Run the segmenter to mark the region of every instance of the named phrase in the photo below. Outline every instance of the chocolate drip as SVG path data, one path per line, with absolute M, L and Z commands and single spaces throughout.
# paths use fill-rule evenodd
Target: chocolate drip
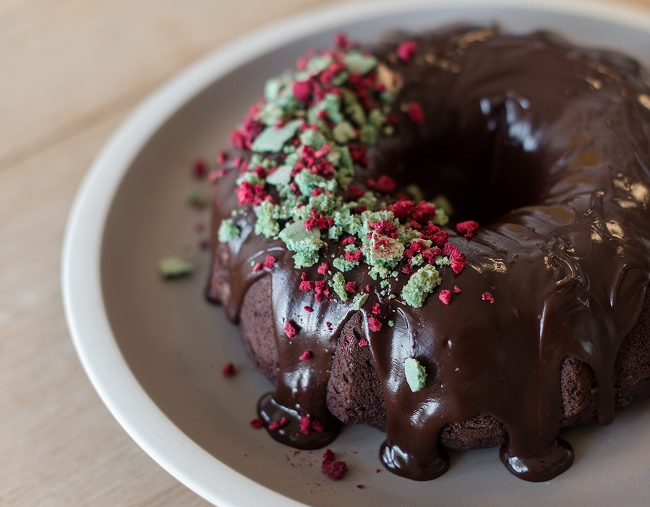
M 463 288 L 448 307 L 432 295 L 419 310 L 373 290 L 362 310 L 375 369 L 382 383 L 387 418 L 386 439 L 379 454 L 388 470 L 418 480 L 433 479 L 446 471 L 449 463 L 437 437 L 447 423 L 464 421 L 482 413 L 492 416 L 507 426 L 508 440 L 501 449 L 501 459 L 511 472 L 524 480 L 545 481 L 568 469 L 574 459 L 570 445 L 557 437 L 561 415 L 560 367 L 568 355 L 591 366 L 598 384 L 598 420 L 606 425 L 614 416 L 613 366 L 619 346 L 636 321 L 650 277 L 650 246 L 648 205 L 650 178 L 650 92 L 637 65 L 625 57 L 605 51 L 581 50 L 550 34 L 502 35 L 491 29 L 460 28 L 418 37 L 418 55 L 408 64 L 395 58 L 396 42 L 373 48 L 380 59 L 403 79 L 395 104 L 395 113 L 405 101 L 418 100 L 427 120 L 419 126 L 402 119 L 393 134 L 371 150 L 371 166 L 364 177 L 387 173 L 403 185 L 415 182 L 434 193 L 445 193 L 458 209 L 458 219 L 479 217 L 483 226 L 470 241 L 451 232 L 450 241 L 467 256 L 467 267 L 459 277 L 444 269 L 441 289 Z M 258 276 L 271 276 L 279 366 L 276 391 L 260 401 L 260 412 L 268 423 L 287 417 L 288 424 L 271 433 L 274 438 L 300 448 L 324 446 L 338 433 L 339 424 L 326 408 L 325 394 L 337 338 L 354 310 L 334 297 L 315 303 L 313 293 L 298 291 L 302 273 L 294 269 L 292 256 L 280 243 L 252 234 L 252 214 L 242 214 L 236 220 L 242 232 L 241 239 L 229 243 L 227 254 L 215 247 L 215 272 L 209 293 L 226 305 L 228 316 L 235 321 L 245 293 Z M 215 225 L 237 208 L 233 190 L 236 170 L 219 184 L 214 209 Z M 413 393 L 405 381 L 403 364 L 406 358 L 416 358 L 428 372 L 425 387 Z M 253 273 L 249 264 L 272 252 L 278 264 L 269 272 Z M 369 308 L 378 303 L 385 323 L 378 332 L 368 328 Z M 375 284 L 363 266 L 345 277 L 360 286 Z M 318 421 L 325 431 L 300 431 L 300 418 Z M 398 294 L 408 278 L 401 274 L 391 281 L 391 292 Z M 292 339 L 282 331 L 288 319 L 300 330 Z M 341 245 L 329 243 L 323 255 L 341 255 Z M 324 279 L 315 267 L 304 270 L 309 280 Z M 487 290 L 494 298 L 493 305 L 480 296 Z M 298 359 L 305 350 L 313 354 L 309 360 Z
M 344 322 L 350 317 L 351 309 L 346 305 L 323 304 L 315 303 L 313 293 L 298 294 L 288 299 L 287 294 L 294 293 L 301 282 L 300 272 L 293 269 L 278 269 L 272 271 L 273 307 L 277 315 L 275 334 L 280 360 L 276 388 L 272 396 L 265 396 L 259 404 L 260 415 L 267 421 L 281 419 L 284 415 L 289 421 L 288 426 L 269 432 L 276 440 L 304 449 L 320 448 L 332 441 L 340 430 L 341 422 L 331 415 L 326 405 L 326 391 L 336 342 Z M 291 339 L 284 331 L 284 325 L 288 320 L 298 328 L 298 334 Z M 315 269 L 307 270 L 312 279 L 323 278 Z M 302 417 L 307 417 L 311 424 L 301 430 L 300 422 Z M 306 312 L 304 306 L 313 307 L 313 312 Z M 308 353 L 308 358 L 299 358 L 304 353 Z

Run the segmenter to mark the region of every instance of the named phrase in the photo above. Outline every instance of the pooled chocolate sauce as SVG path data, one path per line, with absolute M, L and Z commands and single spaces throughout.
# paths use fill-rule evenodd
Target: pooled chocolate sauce
M 393 107 L 415 99 L 423 106 L 425 123 L 399 122 L 393 135 L 382 139 L 370 152 L 371 162 L 362 178 L 388 174 L 402 186 L 415 183 L 433 195 L 445 194 L 457 209 L 453 219 L 476 218 L 482 225 L 471 240 L 450 231 L 450 241 L 467 256 L 467 267 L 458 277 L 449 269 L 442 269 L 442 289 L 462 288 L 447 307 L 432 293 L 421 309 L 383 296 L 364 266 L 346 274 L 346 280 L 373 288 L 361 311 L 339 301 L 314 302 L 313 293 L 298 290 L 303 271 L 310 280 L 323 279 L 315 267 L 297 270 L 283 243 L 252 234 L 253 213 L 238 217 L 241 237 L 230 242 L 228 256 L 215 255 L 215 265 L 227 265 L 227 279 L 214 278 L 208 293 L 225 304 L 228 316 L 236 322 L 246 290 L 261 276 L 270 276 L 279 368 L 275 392 L 262 398 L 258 410 L 267 423 L 287 417 L 284 425 L 270 434 L 291 446 L 310 449 L 328 445 L 341 426 L 327 409 L 325 396 L 334 352 L 344 324 L 355 312 L 362 312 L 375 370 L 382 381 L 387 420 L 385 441 L 379 456 L 390 471 L 417 480 L 433 479 L 448 470 L 448 458 L 438 442 L 439 431 L 449 422 L 462 422 L 478 414 L 489 414 L 506 425 L 509 440 L 501 447 L 501 460 L 514 475 L 529 481 L 545 481 L 567 470 L 573 459 L 572 447 L 558 437 L 561 408 L 560 368 L 564 357 L 572 356 L 593 368 L 598 386 L 598 421 L 606 425 L 614 416 L 613 364 L 621 341 L 636 322 L 650 277 L 650 89 L 637 63 L 619 54 L 577 48 L 552 34 L 503 35 L 494 29 L 463 27 L 416 37 L 419 50 L 408 64 L 396 58 L 397 41 L 372 48 L 380 60 L 403 79 Z M 234 190 L 237 171 L 230 171 L 219 184 L 214 209 L 215 228 L 238 205 Z M 404 378 L 404 360 L 415 357 L 428 373 L 424 388 L 414 393 Z M 251 265 L 270 253 L 278 259 L 273 269 L 253 273 Z M 373 332 L 367 323 L 376 302 L 381 308 L 382 329 Z M 341 243 L 329 243 L 323 250 L 323 259 L 343 254 Z M 397 294 L 409 278 L 402 274 L 390 280 L 390 292 Z M 283 330 L 289 320 L 299 333 L 290 339 Z M 318 423 L 301 432 L 301 417 Z M 299 360 L 306 350 L 312 354 L 310 360 Z M 481 296 L 487 291 L 494 302 Z

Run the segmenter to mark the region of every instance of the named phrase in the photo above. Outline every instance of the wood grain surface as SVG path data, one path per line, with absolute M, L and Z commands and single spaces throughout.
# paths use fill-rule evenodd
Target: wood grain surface
M 110 506 L 114 507 L 205 506 L 209 504 L 176 481 L 144 453 L 117 424 L 90 385 L 75 355 L 64 319 L 60 293 L 60 252 L 66 219 L 77 188 L 92 159 L 125 115 L 152 90 L 197 58 L 240 35 L 294 13 L 333 3 L 320 0 L 49 0 L 0 0 L 0 506 Z M 650 9 L 650 0 L 625 0 L 629 3 Z

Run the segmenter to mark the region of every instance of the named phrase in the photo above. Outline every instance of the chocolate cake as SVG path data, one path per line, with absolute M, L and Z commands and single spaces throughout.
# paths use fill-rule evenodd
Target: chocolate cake
M 611 423 L 615 410 L 650 395 L 650 302 L 646 294 L 650 273 L 650 87 L 647 73 L 635 60 L 611 51 L 580 48 L 551 33 L 505 34 L 494 28 L 461 26 L 418 35 L 403 34 L 370 46 L 357 46 L 340 36 L 334 49 L 310 53 L 291 71 L 267 83 L 263 97 L 231 137 L 231 146 L 215 174 L 213 269 L 207 297 L 223 304 L 230 319 L 239 324 L 251 360 L 277 387 L 261 399 L 258 410 L 273 438 L 296 447 L 314 450 L 333 441 L 342 424 L 369 424 L 387 431 L 379 458 L 391 472 L 421 481 L 438 477 L 449 468 L 444 448 L 470 449 L 500 445 L 500 458 L 512 473 L 525 480 L 544 481 L 564 472 L 573 462 L 572 446 L 558 437 L 559 429 L 589 421 Z

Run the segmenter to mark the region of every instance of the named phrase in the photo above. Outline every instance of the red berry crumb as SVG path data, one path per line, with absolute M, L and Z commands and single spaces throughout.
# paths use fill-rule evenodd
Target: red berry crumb
M 453 290 L 454 294 L 461 294 L 462 292 L 461 288 L 456 285 L 455 285 Z
M 281 428 L 285 426 L 289 423 L 289 421 L 287 417 L 283 417 L 278 421 L 272 421 L 268 428 L 269 430 L 273 431 Z
M 222 370 L 222 374 L 227 377 L 231 377 L 235 375 L 236 371 L 233 363 L 231 362 L 224 366 Z
M 321 468 L 323 473 L 333 479 L 338 480 L 342 479 L 344 475 L 347 471 L 347 466 L 345 462 L 340 460 L 336 460 L 332 461 L 323 461 Z
M 276 261 L 275 257 L 274 257 L 271 255 L 267 255 L 265 258 L 264 262 L 263 264 L 264 268 L 270 269 L 271 268 L 275 265 Z
M 368 320 L 368 325 L 370 330 L 374 332 L 377 332 L 381 330 L 382 324 L 379 320 L 373 317 L 369 317 Z
M 307 105 L 311 97 L 312 92 L 310 83 L 306 81 L 297 81 L 293 83 L 292 92 L 295 98 L 300 102 Z
M 287 322 L 284 327 L 284 329 L 285 333 L 288 338 L 292 338 L 296 336 L 298 334 L 298 330 L 297 329 L 291 321 L 287 321 Z
M 358 484 L 355 486 L 359 489 L 364 489 L 365 486 L 362 484 Z
M 346 292 L 353 293 L 353 294 L 357 292 L 357 287 L 355 282 L 347 282 L 345 288 Z
M 357 200 L 362 197 L 365 193 L 365 192 L 362 187 L 354 186 L 350 186 L 347 191 L 348 195 L 348 198 L 352 200 Z
M 399 59 L 405 62 L 410 61 L 417 51 L 417 43 L 414 41 L 403 41 L 398 47 L 396 52 Z
M 396 187 L 396 183 L 393 179 L 386 175 L 381 175 L 375 183 L 374 188 L 377 191 L 383 193 L 390 193 L 394 191 Z
M 264 426 L 264 420 L 259 417 L 256 418 L 250 421 L 250 423 L 249 423 L 251 427 L 258 429 Z
M 469 221 L 460 222 L 456 226 L 457 231 L 462 234 L 468 239 L 473 238 L 474 232 L 479 226 L 477 222 L 469 220 Z
M 460 274 L 464 268 L 465 266 L 465 260 L 463 259 L 451 259 L 450 263 L 452 270 L 455 274 Z
M 302 416 L 300 420 L 300 432 L 303 434 L 307 435 L 310 433 L 311 419 L 309 416 Z
M 451 291 L 449 290 L 441 290 L 438 297 L 440 301 L 444 304 L 448 306 L 450 304 L 452 297 Z
M 311 359 L 313 355 L 311 351 L 304 351 L 299 357 L 300 360 L 303 361 Z
M 337 33 L 334 38 L 334 42 L 337 48 L 343 50 L 347 49 L 352 46 L 351 45 L 351 44 L 346 33 Z
M 345 462 L 341 460 L 334 460 L 334 453 L 328 448 L 323 455 L 323 460 L 321 466 L 322 473 L 335 480 L 341 480 L 347 471 L 347 466 Z
M 494 298 L 490 292 L 486 291 L 484 292 L 483 292 L 481 296 L 482 300 L 489 302 L 491 304 L 495 303 L 494 302 Z
M 208 172 L 208 168 L 207 163 L 203 160 L 199 159 L 194 162 L 193 169 L 193 173 L 195 177 L 200 178 L 204 178 Z
M 329 263 L 325 262 L 324 261 L 317 269 L 318 273 L 323 275 L 327 274 L 327 273 L 329 269 Z
M 423 123 L 424 119 L 424 113 L 421 105 L 417 102 L 412 101 L 408 103 L 407 113 L 411 122 L 418 124 Z

